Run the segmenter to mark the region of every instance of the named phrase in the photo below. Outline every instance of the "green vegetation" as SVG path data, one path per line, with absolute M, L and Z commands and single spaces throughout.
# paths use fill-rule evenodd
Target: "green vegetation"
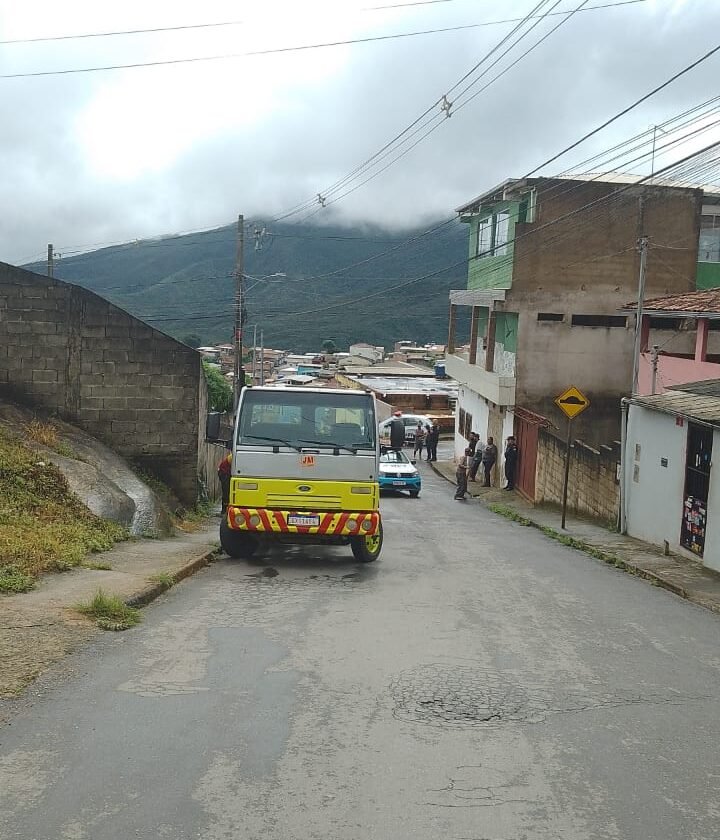
M 54 424 L 36 419 L 33 419 L 30 423 L 25 426 L 25 434 L 27 438 L 48 448 L 67 458 L 77 458 L 76 454 L 67 442 L 60 439 L 57 427 Z
M 96 624 L 102 629 L 116 631 L 126 630 L 140 623 L 141 619 L 140 611 L 127 605 L 117 596 L 107 594 L 100 588 L 92 600 L 93 601 L 78 604 L 74 607 L 78 612 L 95 620 Z
M 322 348 L 325 353 L 330 355 L 334 354 L 339 351 L 333 339 L 326 339 L 321 344 Z
M 0 582 L 0 591 L 23 591 L 29 588 L 36 577 L 44 571 L 62 571 L 81 564 L 88 553 L 107 550 L 117 541 L 127 538 L 126 532 L 119 524 L 106 521 L 94 515 L 71 493 L 63 476 L 56 466 L 38 460 L 38 454 L 0 428 Z
M 208 388 L 209 406 L 211 410 L 225 412 L 232 410 L 233 396 L 233 392 L 231 387 L 228 382 L 217 368 L 210 365 L 204 360 L 203 367 Z
M 316 352 L 329 334 L 341 350 L 358 340 L 389 347 L 395 340 L 440 341 L 446 340 L 448 291 L 467 286 L 468 227 L 455 221 L 429 235 L 416 238 L 434 225 L 430 223 L 415 230 L 389 231 L 380 228 L 273 224 L 260 250 L 245 249 L 245 271 L 258 277 L 284 271 L 288 278 L 258 283 L 247 295 L 248 322 L 263 321 L 265 346 Z M 159 249 L 156 242 L 138 242 L 63 259 L 56 267 L 57 277 L 89 288 L 160 329 L 182 338 L 201 338 L 203 344 L 231 340 L 233 328 L 235 225 L 208 232 L 168 238 Z M 468 335 L 469 326 L 468 307 L 459 307 L 458 339 Z M 402 282 L 423 277 L 429 279 L 402 287 Z M 45 265 L 36 267 L 44 274 Z
M 532 526 L 534 523 L 530 520 L 517 513 L 517 512 L 506 506 L 497 504 L 488 504 L 488 508 L 492 511 L 509 519 L 523 526 Z
M 35 578 L 28 574 L 20 570 L 17 566 L 9 564 L 10 565 L 0 566 L 0 593 L 18 593 L 28 591 L 34 587 L 35 583 Z
M 111 564 L 107 562 L 97 561 L 85 561 L 79 565 L 83 568 L 91 570 L 108 571 L 112 569 Z
M 168 573 L 159 573 L 152 576 L 148 579 L 152 582 L 162 585 L 166 589 L 168 589 L 175 585 L 176 581 L 173 575 Z
M 189 334 L 179 338 L 182 342 L 191 347 L 196 348 L 202 345 L 202 339 L 196 334 Z

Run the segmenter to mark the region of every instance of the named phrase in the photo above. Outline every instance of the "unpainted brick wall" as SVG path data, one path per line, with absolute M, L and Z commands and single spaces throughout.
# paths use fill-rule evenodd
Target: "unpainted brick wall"
M 576 439 L 571 447 L 568 492 L 568 510 L 583 515 L 611 524 L 616 522 L 619 500 L 619 485 L 617 481 L 617 467 L 620 458 L 619 443 L 593 448 Z M 561 505 L 564 479 L 566 442 L 557 438 L 544 429 L 539 429 L 535 497 L 535 502 Z
M 42 408 L 80 426 L 132 462 L 166 482 L 186 505 L 195 504 L 204 465 L 201 452 L 205 437 L 205 413 L 207 394 L 199 353 L 151 327 L 88 290 L 0 262 L 0 393 Z

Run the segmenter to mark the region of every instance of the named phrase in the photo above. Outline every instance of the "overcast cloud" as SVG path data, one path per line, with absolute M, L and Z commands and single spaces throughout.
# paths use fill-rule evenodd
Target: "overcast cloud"
M 226 224 L 242 212 L 248 217 L 271 216 L 306 200 L 347 173 L 418 116 L 513 26 L 504 25 L 406 39 L 222 61 L 36 78 L 0 79 L 0 197 L 4 211 L 0 234 L 0 260 L 19 263 L 42 256 L 49 241 L 60 251 Z M 718 42 L 720 3 L 715 0 L 649 0 L 635 5 L 580 13 L 495 84 L 379 177 L 313 218 L 318 221 L 370 222 L 400 228 L 451 215 L 453 208 L 506 177 L 519 176 L 705 52 Z M 362 10 L 391 0 L 275 0 L 198 4 L 183 0 L 128 0 L 121 4 L 0 0 L 1 40 L 239 20 L 240 26 L 116 37 L 0 45 L 0 74 L 222 54 L 459 25 L 523 16 L 538 0 L 455 0 L 400 9 Z M 560 169 L 719 92 L 720 59 L 718 55 L 555 167 Z M 573 9 L 580 0 L 563 0 L 558 9 Z

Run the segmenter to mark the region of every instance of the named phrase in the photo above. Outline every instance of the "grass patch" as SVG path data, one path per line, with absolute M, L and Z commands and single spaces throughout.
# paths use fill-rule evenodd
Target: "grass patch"
M 148 577 L 150 581 L 161 585 L 165 588 L 168 589 L 175 585 L 176 581 L 174 576 L 169 573 L 159 573 Z
M 0 593 L 17 593 L 26 592 L 32 589 L 35 584 L 35 578 L 25 573 L 15 566 L 10 565 L 0 566 Z
M 108 550 L 115 542 L 127 538 L 125 528 L 94 515 L 70 491 L 63 475 L 55 465 L 38 460 L 38 454 L 17 438 L 0 428 L 0 574 L 5 580 L 20 581 L 18 575 L 31 579 L 46 571 L 62 571 L 81 564 L 89 553 Z M 45 430 L 41 433 L 51 438 L 53 434 Z
M 524 526 L 532 526 L 534 523 L 530 520 L 522 516 L 512 509 L 506 506 L 498 504 L 488 504 L 487 507 L 493 512 Z
M 93 619 L 101 629 L 116 631 L 126 630 L 140 623 L 141 615 L 139 610 L 128 606 L 117 596 L 107 594 L 100 588 L 90 602 L 76 604 L 75 609 L 80 613 Z
M 66 442 L 60 439 L 57 427 L 53 424 L 48 422 L 44 422 L 36 418 L 26 425 L 24 430 L 27 438 L 52 450 L 65 457 L 72 458 L 78 458 L 76 454 L 70 445 Z
M 107 562 L 97 561 L 85 561 L 81 564 L 82 568 L 93 570 L 99 570 L 108 571 L 112 570 L 111 564 Z

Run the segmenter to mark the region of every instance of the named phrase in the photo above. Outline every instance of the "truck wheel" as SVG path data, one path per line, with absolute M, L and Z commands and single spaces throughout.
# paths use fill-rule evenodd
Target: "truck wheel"
M 252 557 L 256 551 L 258 547 L 257 539 L 253 536 L 244 532 L 231 529 L 228 525 L 226 520 L 223 519 L 220 526 L 220 542 L 222 547 L 226 554 L 235 559 L 248 559 Z
M 380 523 L 377 534 L 373 536 L 354 536 L 350 538 L 351 549 L 356 560 L 362 563 L 367 563 L 375 561 L 378 557 L 382 548 L 383 538 L 382 523 Z

